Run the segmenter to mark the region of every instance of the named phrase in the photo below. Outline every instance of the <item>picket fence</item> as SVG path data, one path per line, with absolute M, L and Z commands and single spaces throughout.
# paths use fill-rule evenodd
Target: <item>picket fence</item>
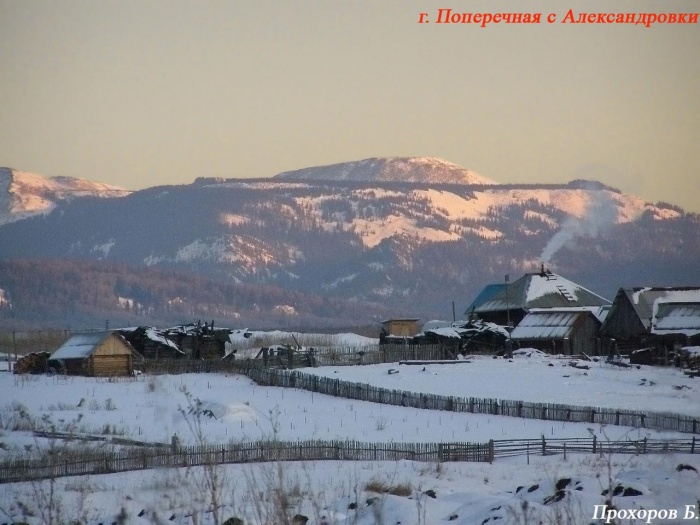
M 160 468 L 180 468 L 212 465 L 286 461 L 392 461 L 405 460 L 425 462 L 492 462 L 498 458 L 528 455 L 548 455 L 574 453 L 613 454 L 636 454 L 699 453 L 696 438 L 681 440 L 643 440 L 606 441 L 595 438 L 548 439 L 544 437 L 533 440 L 493 440 L 483 443 L 372 443 L 352 441 L 263 441 L 251 443 L 232 443 L 221 445 L 167 446 L 156 448 L 132 448 L 117 450 L 80 450 L 56 448 L 40 457 L 7 459 L 0 460 L 0 484 L 71 476 L 104 474 Z
M 583 422 L 593 424 L 625 426 L 697 434 L 700 430 L 699 420 L 691 416 L 669 413 L 647 412 L 611 408 L 593 407 L 484 398 L 446 396 L 390 389 L 303 373 L 297 370 L 292 371 L 276 369 L 249 368 L 242 371 L 255 382 L 262 385 L 293 388 L 350 399 L 414 408 L 458 412 L 507 416 L 520 418 L 569 422 Z
M 132 448 L 113 451 L 63 451 L 32 459 L 18 458 L 0 460 L 0 483 L 49 479 L 67 476 L 101 474 L 160 468 L 176 468 L 223 464 L 286 461 L 310 461 L 327 460 L 350 461 L 394 461 L 405 460 L 430 462 L 457 461 L 485 462 L 493 460 L 493 447 L 488 443 L 463 443 L 453 444 L 431 443 L 366 443 L 354 441 L 263 441 L 251 443 L 231 443 L 223 445 L 202 445 L 153 448 Z
M 422 409 L 506 416 L 530 419 L 622 426 L 694 434 L 700 433 L 700 418 L 675 413 L 649 412 L 602 407 L 568 405 L 564 404 L 531 402 L 490 398 L 460 397 L 430 394 L 390 389 L 309 374 L 296 370 L 263 367 L 259 360 L 207 361 L 162 360 L 143 363 L 143 370 L 147 373 L 201 373 L 212 372 L 245 374 L 260 385 L 294 388 L 343 398 Z M 410 353 L 410 347 L 399 347 Z

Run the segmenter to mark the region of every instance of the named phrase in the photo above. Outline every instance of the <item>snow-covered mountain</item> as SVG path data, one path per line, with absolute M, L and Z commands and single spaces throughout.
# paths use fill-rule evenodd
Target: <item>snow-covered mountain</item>
M 428 157 L 395 157 L 393 158 L 370 158 L 358 161 L 348 162 L 284 172 L 274 177 L 289 180 L 386 182 L 392 181 L 443 184 L 494 185 L 498 183 L 473 171 L 438 158 Z
M 427 168 L 430 159 L 378 160 L 374 168 L 364 170 L 369 181 L 356 180 L 352 167 L 374 162 L 365 161 L 329 168 L 310 168 L 307 176 L 294 171 L 269 179 L 198 179 L 191 185 L 154 187 L 114 199 L 77 198 L 57 202 L 55 211 L 41 218 L 27 218 L 0 226 L 0 259 L 79 258 L 191 271 L 230 282 L 273 285 L 290 290 L 388 306 L 428 318 L 451 316 L 451 301 L 465 308 L 485 284 L 537 269 L 543 261 L 550 269 L 610 299 L 620 286 L 665 286 L 698 285 L 696 261 L 700 259 L 700 218 L 670 204 L 653 204 L 593 181 L 532 185 L 455 183 L 445 174 L 443 161 L 433 163 L 437 171 L 415 182 L 415 172 L 406 169 L 404 181 L 394 169 L 390 180 L 381 180 L 383 167 L 413 162 Z M 14 290 L 0 282 L 12 298 Z
M 45 214 L 53 210 L 58 201 L 63 201 L 78 197 L 93 196 L 109 198 L 127 195 L 131 192 L 111 185 L 65 176 L 48 177 L 4 167 L 0 167 L 0 225 L 38 214 Z

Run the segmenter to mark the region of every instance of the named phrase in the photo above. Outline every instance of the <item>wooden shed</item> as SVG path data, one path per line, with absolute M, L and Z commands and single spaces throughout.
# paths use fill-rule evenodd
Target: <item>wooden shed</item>
M 591 355 L 600 353 L 597 343 L 597 336 L 601 323 L 590 311 L 582 308 L 576 309 L 534 309 L 527 314 L 512 332 L 512 339 L 521 347 L 532 347 L 550 353 L 570 355 L 577 355 L 583 353 Z
M 63 373 L 71 375 L 98 376 L 124 376 L 133 375 L 133 361 L 143 359 L 119 333 L 112 331 L 101 331 L 74 335 L 53 353 L 48 361 L 48 367 L 59 373 Z
M 419 332 L 419 318 L 399 318 L 395 319 L 391 319 L 382 321 L 382 333 L 386 336 L 412 337 Z

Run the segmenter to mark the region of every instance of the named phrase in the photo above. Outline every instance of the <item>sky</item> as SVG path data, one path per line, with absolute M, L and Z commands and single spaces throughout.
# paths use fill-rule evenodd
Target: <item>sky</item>
M 268 177 L 284 171 L 380 156 L 431 156 L 443 158 L 502 183 L 561 183 L 577 178 L 595 179 L 653 202 L 666 201 L 700 213 L 697 182 L 700 177 L 700 25 L 560 24 L 568 11 L 618 13 L 698 13 L 698 3 L 690 0 L 477 0 L 454 2 L 439 0 L 291 0 L 284 2 L 265 0 L 0 0 L 0 165 L 50 176 L 68 175 L 135 189 L 164 184 L 186 184 L 201 176 L 232 178 Z M 523 12 L 557 14 L 556 24 L 435 24 L 439 8 L 478 13 Z M 427 13 L 430 23 L 418 24 L 421 11 Z

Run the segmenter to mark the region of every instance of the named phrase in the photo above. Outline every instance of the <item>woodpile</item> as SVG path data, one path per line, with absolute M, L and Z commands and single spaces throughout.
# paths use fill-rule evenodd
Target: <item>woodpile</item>
M 42 374 L 46 372 L 47 366 L 47 362 L 51 354 L 48 352 L 37 352 L 28 354 L 18 359 L 13 370 L 15 374 Z

